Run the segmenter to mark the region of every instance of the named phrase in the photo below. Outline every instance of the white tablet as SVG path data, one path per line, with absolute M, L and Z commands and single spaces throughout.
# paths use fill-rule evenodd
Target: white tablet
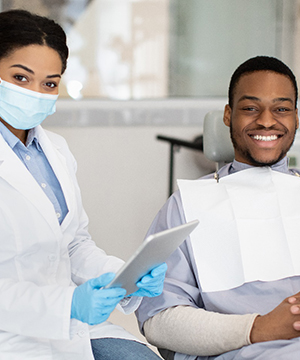
M 115 277 L 105 288 L 114 287 L 121 287 L 127 290 L 127 295 L 133 293 L 138 289 L 135 283 L 155 267 L 163 263 L 171 254 L 187 237 L 195 228 L 199 222 L 197 219 L 188 223 L 148 236 L 126 263 L 120 268 Z

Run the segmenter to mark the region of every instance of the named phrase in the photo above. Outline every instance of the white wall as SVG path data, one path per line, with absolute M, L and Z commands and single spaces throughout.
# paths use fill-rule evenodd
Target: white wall
M 148 228 L 155 215 L 166 200 L 168 195 L 169 167 L 169 154 L 170 148 L 169 143 L 155 139 L 158 134 L 190 141 L 202 133 L 202 120 L 199 107 L 195 107 L 196 102 L 180 104 L 177 109 L 173 102 L 165 102 L 165 106 L 159 101 L 136 105 L 130 102 L 112 102 L 106 103 L 96 102 L 96 108 L 91 108 L 91 103 L 72 102 L 59 103 L 57 113 L 55 118 L 50 117 L 45 124 L 46 128 L 60 134 L 65 137 L 78 163 L 78 179 L 82 192 L 83 202 L 90 219 L 90 231 L 97 244 L 110 254 L 116 255 L 126 260 L 134 251 L 143 239 Z M 206 160 L 201 152 L 182 148 L 175 155 L 175 164 L 174 178 L 196 178 L 208 172 L 214 168 L 214 164 Z M 110 111 L 118 113 L 117 127 L 113 120 L 110 125 L 105 126 L 101 120 L 95 123 L 95 113 L 100 114 L 104 111 L 106 116 Z M 139 111 L 139 125 L 132 125 L 135 121 L 130 114 Z M 80 115 L 80 120 L 74 120 L 74 126 L 70 126 L 70 121 L 73 117 L 72 112 Z M 197 111 L 187 116 L 183 116 L 183 110 L 189 106 L 189 110 Z M 126 125 L 120 125 L 122 121 L 119 117 L 126 111 Z M 151 120 L 150 110 L 155 118 Z M 192 117 L 197 118 L 193 122 Z
M 128 258 L 143 239 L 146 231 L 155 215 L 166 200 L 168 186 L 169 144 L 156 140 L 156 134 L 164 134 L 189 140 L 201 133 L 201 129 L 194 127 L 184 128 L 180 127 L 170 128 L 145 127 L 139 128 L 104 128 L 100 127 L 92 128 L 48 128 L 66 137 L 72 151 L 78 162 L 78 179 L 81 187 L 84 204 L 90 219 L 90 231 L 98 245 L 107 251 L 124 259 Z M 203 155 L 197 152 L 183 149 L 175 156 L 176 177 L 193 178 L 199 177 L 203 172 L 195 161 Z

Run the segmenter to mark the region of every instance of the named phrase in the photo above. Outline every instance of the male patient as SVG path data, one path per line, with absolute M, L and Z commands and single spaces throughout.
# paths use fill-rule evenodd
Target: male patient
M 290 69 L 277 58 L 259 56 L 248 60 L 238 67 L 232 76 L 229 88 L 229 102 L 224 111 L 224 123 L 229 126 L 235 153 L 235 160 L 221 169 L 216 173 L 194 181 L 182 180 L 178 182 L 179 190 L 173 194 L 158 214 L 151 226 L 148 235 L 196 219 L 200 221 L 199 226 L 183 244 L 168 259 L 168 269 L 163 293 L 157 298 L 145 298 L 137 312 L 141 330 L 146 336 L 149 342 L 160 348 L 165 359 L 186 360 L 204 359 L 233 360 L 249 359 L 280 360 L 300 360 L 300 266 L 300 180 L 298 172 L 288 168 L 288 159 L 286 155 L 292 144 L 298 127 L 297 100 L 298 95 L 295 77 Z

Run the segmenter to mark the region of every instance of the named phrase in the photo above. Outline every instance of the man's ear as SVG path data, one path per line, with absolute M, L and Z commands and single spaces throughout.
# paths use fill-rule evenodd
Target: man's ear
M 296 129 L 300 128 L 299 127 L 299 120 L 298 113 L 298 109 L 296 109 Z
M 231 109 L 229 105 L 230 104 L 227 104 L 224 109 L 223 121 L 226 126 L 230 127 L 231 115 Z

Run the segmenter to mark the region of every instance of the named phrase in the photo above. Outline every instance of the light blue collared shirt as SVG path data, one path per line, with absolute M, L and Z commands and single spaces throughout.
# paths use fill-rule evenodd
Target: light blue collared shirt
M 0 121 L 0 132 L 4 139 L 26 167 L 45 193 L 53 205 L 59 222 L 61 224 L 68 212 L 67 206 L 63 192 L 59 182 L 40 145 L 38 137 L 34 128 L 29 130 L 26 143 L 26 146 Z
M 233 162 L 227 164 L 221 168 L 218 172 L 218 177 L 221 178 L 230 174 L 233 174 L 239 171 L 240 171 L 252 168 L 254 166 L 244 163 L 236 161 L 238 160 L 233 160 Z M 285 157 L 276 163 L 269 167 L 273 170 L 284 173 L 288 173 L 292 175 L 299 175 L 299 171 L 295 169 L 289 169 L 289 160 L 287 156 L 285 156 Z M 202 177 L 204 178 L 213 178 L 215 174 L 209 174 L 204 176 Z

